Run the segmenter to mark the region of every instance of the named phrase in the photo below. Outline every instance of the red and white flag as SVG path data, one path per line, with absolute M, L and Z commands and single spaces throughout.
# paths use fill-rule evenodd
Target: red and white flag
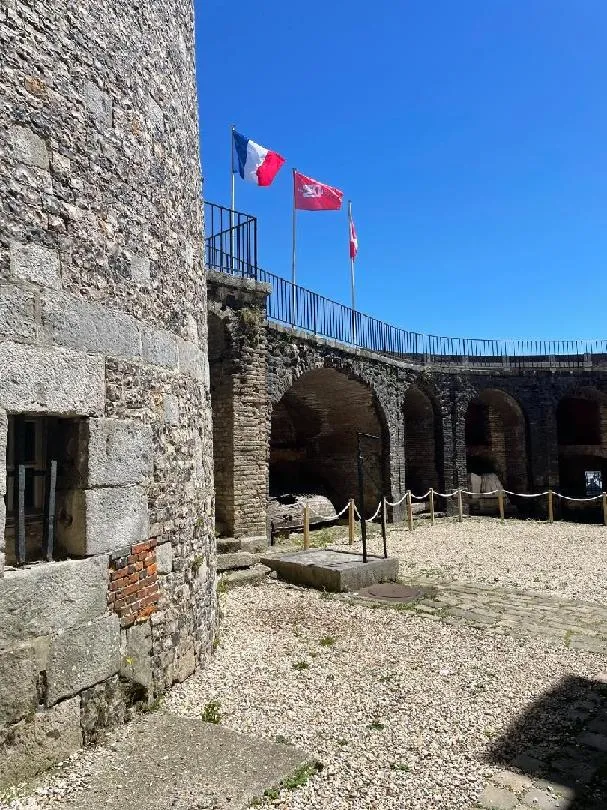
M 349 251 L 351 259 L 355 259 L 358 251 L 358 240 L 356 231 L 352 216 L 351 205 L 349 205 Z
M 301 210 L 340 210 L 343 197 L 343 191 L 303 175 L 294 170 L 294 196 L 295 208 Z

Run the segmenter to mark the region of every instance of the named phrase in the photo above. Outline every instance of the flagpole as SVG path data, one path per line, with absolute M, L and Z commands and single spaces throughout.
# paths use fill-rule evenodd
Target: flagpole
M 231 193 L 230 216 L 230 245 L 231 251 L 230 270 L 233 270 L 235 246 L 234 221 L 235 199 L 235 183 L 234 160 L 234 137 L 235 125 L 231 124 L 230 144 L 231 166 Z
M 350 261 L 351 290 L 352 327 L 352 342 L 356 343 L 357 338 L 356 333 L 356 322 L 355 287 L 355 275 L 354 258 L 351 254 L 352 232 L 352 206 L 351 201 L 348 201 L 348 229 Z
M 296 192 L 295 187 L 296 183 L 295 179 L 296 169 L 293 169 L 293 205 L 292 228 L 292 276 L 291 280 L 292 284 L 292 299 L 291 324 L 295 325 L 297 312 L 296 314 Z

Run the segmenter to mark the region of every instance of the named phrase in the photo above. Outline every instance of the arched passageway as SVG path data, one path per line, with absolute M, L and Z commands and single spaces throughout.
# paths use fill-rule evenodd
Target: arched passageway
M 270 454 L 270 496 L 280 496 L 287 493 L 325 495 L 340 510 L 351 496 L 358 501 L 356 434 L 362 432 L 379 437 L 378 441 L 368 440 L 364 441 L 365 471 L 365 511 L 374 510 L 382 494 L 389 491 L 387 477 L 387 442 L 386 431 L 371 389 L 364 384 L 330 368 L 312 370 L 300 377 L 273 408 L 271 427 Z
M 469 486 L 473 492 L 488 491 L 501 487 L 515 492 L 526 493 L 528 489 L 527 443 L 525 417 L 519 404 L 508 393 L 495 389 L 486 389 L 470 402 L 467 410 L 465 424 L 466 458 Z
M 596 494 L 605 489 L 607 476 L 607 396 L 593 388 L 581 388 L 561 399 L 557 407 L 557 426 L 559 465 L 559 488 L 562 493 L 575 497 L 583 497 Z
M 431 488 L 440 492 L 443 487 L 443 442 L 441 422 L 436 406 L 428 395 L 417 386 L 410 386 L 407 390 L 404 401 L 405 461 L 405 477 L 406 487 L 416 495 L 422 495 Z

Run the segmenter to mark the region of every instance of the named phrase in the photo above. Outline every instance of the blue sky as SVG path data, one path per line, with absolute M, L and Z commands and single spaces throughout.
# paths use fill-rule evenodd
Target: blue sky
M 607 106 L 604 99 L 607 74 L 607 3 L 603 0 L 388 0 L 337 2 L 268 0 L 257 4 L 218 0 L 197 0 L 197 58 L 205 199 L 229 204 L 231 122 L 249 137 L 288 159 L 271 188 L 259 188 L 237 180 L 236 208 L 258 216 L 260 265 L 279 275 L 290 277 L 292 168 L 343 189 L 352 201 L 360 248 L 357 263 L 357 302 L 361 310 L 402 327 L 436 334 L 484 337 L 607 338 L 602 316 L 607 294 Z M 346 211 L 298 213 L 298 283 L 348 304 L 350 296 Z

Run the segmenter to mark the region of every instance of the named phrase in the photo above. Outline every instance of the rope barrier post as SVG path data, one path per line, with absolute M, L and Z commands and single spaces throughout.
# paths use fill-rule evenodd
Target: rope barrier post
M 303 546 L 304 550 L 308 550 L 310 546 L 309 525 L 309 508 L 307 504 L 304 506 L 303 519 Z
M 607 493 L 603 492 L 602 494 L 602 498 L 603 516 L 604 524 L 607 525 Z
M 548 489 L 548 520 L 551 525 L 553 522 L 553 493 L 552 489 Z
M 501 522 L 504 523 L 504 494 L 501 488 L 498 491 L 498 500 L 499 514 Z
M 431 525 L 434 525 L 435 520 L 434 509 L 434 492 L 433 488 L 430 488 L 429 493 L 429 499 L 430 513 Z
M 367 562 L 366 524 L 364 513 L 364 464 L 360 439 L 362 434 L 357 433 L 357 459 L 358 475 L 359 497 L 359 511 L 361 527 L 362 553 L 363 563 Z
M 387 543 L 386 516 L 386 499 L 384 496 L 382 499 L 381 512 L 381 529 L 383 544 L 384 558 L 388 558 Z
M 411 491 L 407 489 L 406 494 L 406 502 L 407 514 L 408 526 L 409 532 L 413 530 L 412 502 L 411 499 Z
M 463 522 L 463 511 L 462 496 L 462 492 L 461 488 L 459 489 L 458 490 L 458 519 L 460 523 Z
M 348 521 L 349 541 L 349 545 L 353 545 L 354 539 L 355 516 L 354 515 L 354 499 L 350 498 L 348 505 Z

